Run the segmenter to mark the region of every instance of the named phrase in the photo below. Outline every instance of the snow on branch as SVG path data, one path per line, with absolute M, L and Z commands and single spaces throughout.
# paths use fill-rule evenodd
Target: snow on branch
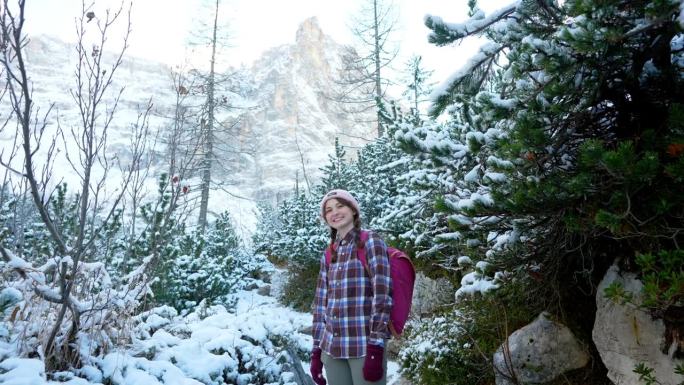
M 479 52 L 475 55 L 459 70 L 451 75 L 448 79 L 438 86 L 437 86 L 429 97 L 433 104 L 431 108 L 430 114 L 437 117 L 445 108 L 451 104 L 451 95 L 459 89 L 465 92 L 477 93 L 489 75 L 491 67 L 495 62 L 498 55 L 506 46 L 493 42 L 489 42 L 480 47 Z
M 76 334 L 80 348 L 88 350 L 105 349 L 115 345 L 113 341 L 127 338 L 127 332 L 121 332 L 132 311 L 137 308 L 149 291 L 149 279 L 145 278 L 144 268 L 127 276 L 121 288 L 115 288 L 104 264 L 100 262 L 80 262 L 71 281 L 75 287 L 67 293 L 61 285 L 60 275 L 70 271 L 75 262 L 70 256 L 50 258 L 44 265 L 38 267 L 0 246 L 0 253 L 4 262 L 3 271 L 15 273 L 20 278 L 12 281 L 11 287 L 21 293 L 23 300 L 16 304 L 20 315 L 12 326 L 15 333 L 23 334 L 27 336 L 20 349 L 21 354 L 29 354 L 36 351 L 43 355 L 45 350 L 42 344 L 50 328 L 33 328 L 34 323 L 54 319 L 60 309 L 53 304 L 65 304 L 70 312 L 69 321 L 59 326 L 56 337 L 58 341 L 64 341 L 75 331 L 70 328 L 75 322 L 80 326 Z
M 428 36 L 428 41 L 439 46 L 443 46 L 466 37 L 479 34 L 484 31 L 490 26 L 507 17 L 513 13 L 520 6 L 520 0 L 516 1 L 498 10 L 487 16 L 480 10 L 475 13 L 471 18 L 464 23 L 448 23 L 438 16 L 426 15 L 424 19 L 425 25 L 433 31 Z

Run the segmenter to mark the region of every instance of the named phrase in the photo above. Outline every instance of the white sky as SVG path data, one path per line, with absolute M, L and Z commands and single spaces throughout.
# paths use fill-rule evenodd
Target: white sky
M 359 8 L 363 0 L 222 0 L 222 6 L 226 11 L 226 18 L 230 24 L 231 46 L 228 50 L 229 65 L 251 64 L 264 51 L 269 48 L 294 42 L 297 28 L 302 21 L 316 15 L 323 31 L 339 43 L 349 44 L 354 42 L 348 27 L 351 18 Z M 451 22 L 461 22 L 467 18 L 467 0 L 393 0 L 399 11 L 399 21 L 395 37 L 400 43 L 400 56 L 394 63 L 394 67 L 401 68 L 408 57 L 415 53 L 423 56 L 423 62 L 426 68 L 435 70 L 435 81 L 441 81 L 460 68 L 475 51 L 477 42 L 470 42 L 452 47 L 435 47 L 427 42 L 428 29 L 423 25 L 424 14 L 433 14 Z M 181 63 L 186 55 L 186 45 L 188 33 L 198 16 L 198 0 L 133 0 L 132 22 L 129 55 L 139 56 L 173 65 Z M 81 0 L 27 0 L 27 31 L 31 34 L 49 34 L 67 41 L 75 39 L 75 19 L 81 12 Z M 120 4 L 118 0 L 95 0 L 94 10 L 98 16 L 103 15 L 105 8 Z M 487 11 L 495 10 L 507 0 L 480 0 L 480 6 Z

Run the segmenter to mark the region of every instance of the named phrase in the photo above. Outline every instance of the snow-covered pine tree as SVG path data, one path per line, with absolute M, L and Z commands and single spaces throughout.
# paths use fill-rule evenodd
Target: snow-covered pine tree
M 488 40 L 468 64 L 441 86 L 431 112 L 435 116 L 445 113 L 469 131 L 459 140 L 473 159 L 468 165 L 448 158 L 439 147 L 430 149 L 421 126 L 402 134 L 413 148 L 452 169 L 456 188 L 436 198 L 435 207 L 448 221 L 449 228 L 434 240 L 456 246 L 482 262 L 479 269 L 505 271 L 494 281 L 483 270 L 464 278 L 459 294 L 480 292 L 479 288 L 500 288 L 493 300 L 508 309 L 508 322 L 515 322 L 510 313 L 521 309 L 520 297 L 529 299 L 530 315 L 543 308 L 561 316 L 581 336 L 590 336 L 594 318 L 596 286 L 609 265 L 618 259 L 628 268 L 648 275 L 672 278 L 650 280 L 646 294 L 652 300 L 648 308 L 660 318 L 684 298 L 679 271 L 671 264 L 681 257 L 681 219 L 684 214 L 683 94 L 684 41 L 679 1 L 572 1 L 519 1 L 487 16 L 473 4 L 472 18 L 463 24 L 447 23 L 435 16 L 426 17 L 426 25 L 433 30 L 429 40 L 442 46 L 476 34 Z M 461 320 L 461 328 L 478 323 L 485 315 L 471 307 Z M 479 349 L 486 346 L 485 330 L 469 330 Z M 594 364 L 587 375 L 598 381 L 605 380 L 605 368 Z M 437 377 L 420 383 L 462 383 L 460 379 Z M 423 366 L 412 369 L 418 377 L 425 368 L 437 366 L 435 354 Z M 473 169 L 463 173 L 465 164 Z
M 425 69 L 422 63 L 422 56 L 413 54 L 405 64 L 402 82 L 406 89 L 401 93 L 411 104 L 411 115 L 421 115 L 421 105 L 424 105 L 432 91 L 434 84 L 428 82 L 435 71 Z
M 400 245 L 414 254 L 419 265 L 447 264 L 456 259 L 460 254 L 445 242 L 436 242 L 436 236 L 442 240 L 457 238 L 459 234 L 448 231 L 448 215 L 440 211 L 436 202 L 443 200 L 443 196 L 450 194 L 457 194 L 467 187 L 460 181 L 462 174 L 470 170 L 477 160 L 464 144 L 466 137 L 465 126 L 454 121 L 438 123 L 430 119 L 425 120 L 412 114 L 404 115 L 394 107 L 392 113 L 385 114 L 391 137 L 391 147 L 402 154 L 397 160 L 382 166 L 379 170 L 396 175 L 395 191 L 388 196 L 380 216 L 375 220 L 374 225 L 397 237 Z
M 387 136 L 383 137 L 367 144 L 361 148 L 357 155 L 357 159 L 352 164 L 351 171 L 353 180 L 349 187 L 362 209 L 362 219 L 364 227 L 371 227 L 386 205 L 387 199 L 396 194 L 397 188 L 397 175 L 401 175 L 402 165 L 396 163 L 402 155 L 398 149 L 392 146 L 392 142 Z
M 269 220 L 271 225 L 263 224 L 258 225 L 266 230 L 258 236 L 260 250 L 268 252 L 271 258 L 286 264 L 288 271 L 288 279 L 283 289 L 280 301 L 288 305 L 304 310 L 308 310 L 313 297 L 313 291 L 322 253 L 328 242 L 328 235 L 325 228 L 320 222 L 319 203 L 319 198 L 323 193 L 323 189 L 319 186 L 313 189 L 314 193 L 309 195 L 303 193 L 295 194 L 279 203 L 274 216 L 263 216 L 261 220 Z
M 318 263 L 321 253 L 327 243 L 327 237 L 325 229 L 320 222 L 319 203 L 319 194 L 306 195 L 302 193 L 285 200 L 278 208 L 278 222 L 280 226 L 275 232 L 275 236 L 273 240 L 273 252 L 276 257 L 282 258 L 293 264 L 301 266 Z
M 478 200 L 473 195 L 448 202 L 453 208 L 453 215 L 486 216 L 491 219 L 480 226 L 469 226 L 483 234 L 482 256 L 498 261 L 508 268 L 525 271 L 533 266 L 540 266 L 545 280 L 553 281 L 584 271 L 588 289 L 604 268 L 616 257 L 633 259 L 636 253 L 675 248 L 680 241 L 675 219 L 683 208 L 682 185 L 678 182 L 681 157 L 670 150 L 681 141 L 682 47 L 682 27 L 677 21 L 679 1 L 642 1 L 638 3 L 571 1 L 563 4 L 520 2 L 486 17 L 479 11 L 464 25 L 448 26 L 437 18 L 427 18 L 427 25 L 433 29 L 432 40 L 441 44 L 475 34 L 485 35 L 489 40 L 475 59 L 445 87 L 433 110 L 434 115 L 451 108 L 473 127 L 487 128 L 479 153 L 486 157 L 479 173 L 478 182 L 487 187 L 487 205 L 467 205 Z M 589 256 L 597 268 L 590 271 L 582 266 L 580 255 Z M 514 261 L 504 257 L 514 247 L 517 251 Z
M 231 222 L 230 215 L 225 212 L 220 215 L 205 233 L 199 229 L 191 234 L 187 234 L 179 241 L 178 256 L 169 262 L 170 266 L 165 278 L 167 282 L 165 290 L 158 298 L 158 302 L 171 305 L 180 311 L 193 310 L 203 299 L 209 304 L 221 304 L 227 307 L 231 307 L 233 303 L 233 295 L 236 291 L 245 287 L 252 283 L 255 275 L 264 265 L 266 261 L 263 257 L 254 256 L 246 252 L 239 239 Z
M 252 238 L 253 247 L 255 252 L 265 254 L 269 257 L 274 257 L 273 248 L 273 240 L 277 230 L 281 227 L 277 213 L 276 207 L 267 202 L 260 202 L 257 204 L 258 214 L 258 219 L 256 229 Z
M 151 285 L 155 296 L 163 302 L 169 286 L 168 274 L 173 265 L 175 258 L 179 255 L 178 240 L 185 232 L 184 222 L 179 220 L 177 212 L 172 204 L 173 196 L 171 182 L 167 174 L 163 173 L 158 177 L 157 192 L 158 196 L 156 201 L 146 203 L 140 206 L 140 217 L 145 226 L 141 233 L 128 251 L 126 258 L 122 260 L 121 270 L 125 272 L 130 271 L 140 266 L 143 260 L 150 259 L 150 275 L 159 278 Z
M 8 190 L 4 207 L 0 207 L 0 227 L 2 231 L 1 239 L 4 247 L 15 252 L 35 264 L 44 264 L 55 255 L 55 249 L 49 233 L 40 219 L 39 214 L 33 205 L 26 204 L 26 199 L 16 195 Z M 125 249 L 121 239 L 121 210 L 116 210 L 113 215 L 104 223 L 102 213 L 94 208 L 94 214 L 91 220 L 100 226 L 100 231 L 95 235 L 86 230 L 86 235 L 92 239 L 92 243 L 89 248 L 87 262 L 102 262 L 109 269 L 113 259 Z M 68 245 L 74 244 L 78 236 L 79 195 L 70 194 L 66 183 L 61 183 L 55 187 L 47 207 L 49 214 L 54 220 L 55 228 Z M 109 273 L 114 273 L 116 269 L 111 269 Z
M 326 191 L 333 189 L 342 189 L 349 190 L 355 181 L 353 173 L 352 174 L 350 163 L 347 157 L 346 151 L 343 146 L 339 144 L 339 138 L 335 138 L 334 149 L 333 153 L 328 155 L 328 163 L 320 169 L 323 173 L 322 184 Z
M 2 243 L 4 247 L 26 257 L 29 260 L 37 264 L 45 263 L 48 258 L 54 251 L 54 246 L 51 241 L 49 232 L 41 221 L 37 211 L 30 201 L 27 193 L 20 193 L 8 192 L 9 196 L 4 206 L 3 205 L 1 214 L 3 236 Z

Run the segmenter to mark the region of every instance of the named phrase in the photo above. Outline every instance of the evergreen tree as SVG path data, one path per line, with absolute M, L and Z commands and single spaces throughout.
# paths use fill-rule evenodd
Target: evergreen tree
M 465 139 L 464 126 L 453 122 L 439 123 L 410 114 L 405 116 L 394 106 L 391 111 L 386 111 L 384 115 L 392 139 L 388 147 L 399 154 L 395 156 L 395 161 L 382 166 L 388 177 L 395 177 L 395 190 L 388 195 L 380 213 L 374 222 L 376 226 L 395 236 L 400 246 L 418 257 L 415 261 L 419 264 L 430 265 L 436 260 L 441 263 L 459 253 L 435 242 L 435 236 L 446 236 L 447 218 L 435 209 L 435 201 L 441 196 L 458 190 L 457 182 L 462 172 L 468 169 L 472 159 L 459 139 Z
M 433 84 L 428 82 L 434 71 L 426 70 L 422 64 L 422 56 L 414 55 L 406 62 L 406 65 L 403 76 L 403 82 L 406 88 L 401 94 L 411 103 L 412 109 L 412 114 L 419 116 L 421 112 L 420 106 L 427 101 L 427 98 L 432 91 Z
M 258 270 L 262 269 L 265 261 L 262 257 L 249 255 L 241 246 L 239 239 L 231 223 L 230 215 L 225 212 L 220 214 L 205 235 L 199 230 L 193 233 L 183 236 L 179 243 L 178 256 L 169 262 L 170 266 L 166 275 L 162 278 L 167 282 L 157 301 L 169 304 L 180 310 L 191 310 L 203 300 L 228 306 L 232 306 L 234 292 L 252 283 L 252 278 Z
M 684 210 L 682 139 L 684 131 L 682 66 L 684 53 L 678 1 L 597 2 L 578 0 L 564 3 L 519 1 L 487 16 L 472 1 L 471 19 L 462 24 L 447 23 L 435 16 L 426 17 L 426 25 L 434 31 L 428 39 L 441 46 L 475 35 L 488 39 L 474 58 L 453 77 L 436 99 L 431 112 L 434 117 L 443 114 L 451 120 L 442 132 L 421 125 L 401 127 L 396 136 L 405 150 L 431 163 L 432 175 L 423 192 L 437 192 L 432 203 L 438 221 L 432 247 L 444 249 L 451 260 L 444 268 L 469 271 L 457 262 L 465 253 L 480 262 L 476 279 L 464 279 L 458 295 L 483 288 L 484 297 L 460 297 L 465 317 L 459 320 L 460 328 L 471 328 L 471 336 L 488 357 L 497 343 L 485 337 L 491 332 L 475 326 L 487 316 L 465 305 L 486 298 L 511 311 L 525 308 L 528 313 L 508 318 L 508 322 L 527 322 L 542 309 L 557 314 L 590 344 L 597 284 L 609 265 L 619 259 L 624 267 L 645 275 L 651 313 L 660 318 L 684 299 L 679 270 L 672 263 L 680 261 L 681 221 Z M 425 383 L 463 382 L 461 377 L 437 378 L 426 375 L 435 360 L 427 356 L 421 365 L 410 370 Z M 597 382 L 605 381 L 605 369 L 598 365 L 588 374 Z M 525 305 L 515 299 L 523 296 L 530 300 Z M 477 363 L 461 361 L 475 370 Z
M 404 173 L 405 165 L 403 155 L 399 149 L 393 146 L 393 142 L 387 135 L 364 146 L 358 153 L 357 158 L 353 165 L 355 177 L 353 185 L 350 189 L 353 193 L 362 208 L 362 218 L 364 227 L 370 228 L 381 231 L 388 229 L 376 223 L 377 219 L 387 206 L 389 200 L 396 195 L 401 188 L 401 183 L 397 177 Z
M 255 253 L 265 253 L 268 257 L 273 257 L 273 244 L 277 230 L 280 228 L 280 224 L 276 209 L 270 204 L 266 202 L 260 202 L 257 204 L 258 214 L 258 218 L 256 230 L 252 238 Z
M 339 139 L 335 137 L 334 149 L 334 153 L 329 155 L 328 156 L 329 163 L 320 169 L 323 172 L 322 183 L 326 190 L 337 189 L 342 189 L 349 190 L 354 182 L 354 177 L 352 174 L 350 164 L 346 157 L 346 152 L 343 146 L 339 144 Z
M 299 266 L 318 263 L 322 251 L 328 243 L 328 239 L 326 231 L 320 220 L 319 197 L 322 193 L 314 195 L 299 194 L 285 201 L 278 208 L 278 220 L 280 227 L 276 232 L 276 236 L 273 243 L 273 253 L 280 258 L 285 258 Z
M 15 196 L 9 191 L 5 204 L 0 209 L 1 237 L 4 247 L 15 251 L 24 258 L 38 265 L 42 265 L 58 254 L 46 228 L 40 221 L 40 217 L 34 206 L 28 205 L 24 206 L 21 197 Z M 114 257 L 125 249 L 121 237 L 121 211 L 118 210 L 104 223 L 99 211 L 94 210 L 93 223 L 99 226 L 100 232 L 93 234 L 86 230 L 85 235 L 91 238 L 92 242 L 88 249 L 87 262 L 102 262 L 108 267 Z M 67 183 L 57 185 L 49 201 L 48 210 L 56 229 L 67 245 L 73 245 L 78 236 L 78 217 L 80 196 L 69 193 Z
M 160 278 L 151 285 L 156 298 L 162 298 L 168 290 L 168 274 L 179 252 L 177 237 L 185 233 L 184 223 L 177 216 L 177 212 L 172 208 L 173 195 L 171 183 L 167 174 L 162 173 L 158 180 L 157 200 L 153 202 L 148 202 L 140 206 L 140 217 L 145 226 L 132 247 L 128 250 L 128 254 L 119 269 L 125 272 L 131 271 L 142 264 L 143 260 L 150 259 L 151 270 L 149 275 Z
M 308 309 L 313 299 L 313 292 L 311 288 L 315 286 L 323 250 L 329 242 L 329 236 L 320 219 L 319 200 L 324 191 L 320 186 L 315 188 L 313 194 L 309 195 L 302 193 L 295 194 L 281 202 L 272 213 L 266 212 L 262 214 L 260 223 L 257 227 L 261 230 L 255 235 L 254 242 L 259 251 L 267 253 L 272 259 L 287 265 L 288 273 L 288 278 L 280 298 L 281 302 L 304 311 Z
M 595 255 L 594 262 L 603 266 L 617 256 L 633 259 L 636 253 L 673 248 L 679 242 L 674 218 L 682 208 L 681 185 L 677 182 L 680 157 L 668 150 L 681 139 L 681 50 L 674 45 L 681 37 L 681 26 L 674 21 L 678 10 L 675 2 L 646 1 L 628 5 L 618 2 L 600 3 L 573 1 L 560 6 L 524 2 L 485 18 L 478 11 L 461 31 L 429 17 L 427 23 L 433 30 L 432 40 L 442 44 L 477 33 L 485 34 L 491 41 L 439 98 L 433 113 L 439 113 L 450 107 L 475 134 L 469 146 L 481 159 L 477 180 L 484 188 L 478 197 L 445 197 L 445 205 L 453 215 L 490 218 L 486 224 L 468 227 L 484 234 L 495 232 L 498 236 L 481 243 L 489 258 L 499 254 L 503 257 L 511 247 L 523 246 L 518 252 L 514 267 L 526 264 L 544 264 L 546 278 L 567 277 L 562 271 L 582 268 L 576 264 L 578 254 Z M 607 260 L 598 258 L 603 249 L 611 255 Z M 495 92 L 481 89 L 487 82 Z M 483 28 L 473 29 L 474 24 L 484 24 Z

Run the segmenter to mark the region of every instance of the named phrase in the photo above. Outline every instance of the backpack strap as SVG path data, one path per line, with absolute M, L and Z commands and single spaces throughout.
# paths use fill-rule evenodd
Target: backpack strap
M 366 256 L 365 247 L 366 242 L 369 237 L 369 232 L 361 230 L 360 233 L 360 238 L 362 242 L 362 248 L 357 248 L 356 253 L 357 257 L 361 262 L 370 278 L 371 275 Z M 325 257 L 326 267 L 329 267 L 332 259 L 332 251 L 331 246 L 327 246 L 325 250 Z
M 356 250 L 357 257 L 361 262 L 369 277 L 371 277 L 370 269 L 367 261 L 365 248 L 366 242 L 369 237 L 369 232 L 361 230 L 360 234 L 360 238 L 362 246 L 361 248 Z
M 325 264 L 326 268 L 330 265 L 332 257 L 331 245 L 325 248 Z
M 366 257 L 365 244 L 369 237 L 369 233 L 366 231 L 361 231 L 360 236 L 360 238 L 362 246 L 361 249 L 357 248 L 356 252 L 357 258 L 361 261 L 364 266 L 368 265 Z

